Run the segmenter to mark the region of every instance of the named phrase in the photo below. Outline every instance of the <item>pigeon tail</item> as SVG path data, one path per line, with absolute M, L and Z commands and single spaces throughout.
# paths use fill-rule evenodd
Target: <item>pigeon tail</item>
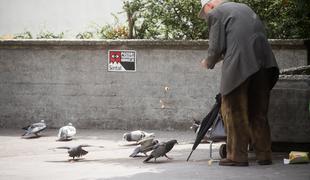
M 148 158 L 143 161 L 145 164 L 147 162 L 155 156 L 151 155 L 148 157 L 146 157 Z
M 138 155 L 140 151 L 140 145 L 139 147 L 135 148 L 133 152 L 129 157 L 134 157 Z
M 83 149 L 81 149 L 80 155 L 83 156 L 87 154 L 89 152 Z
M 29 132 L 25 132 L 22 136 L 26 136 L 28 133 Z
M 29 130 L 27 129 L 31 126 L 29 125 L 22 128 L 24 130 Z

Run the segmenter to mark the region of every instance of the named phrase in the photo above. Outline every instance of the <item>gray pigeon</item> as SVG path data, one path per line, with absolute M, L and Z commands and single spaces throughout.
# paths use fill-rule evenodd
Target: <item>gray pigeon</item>
M 44 120 L 39 121 L 41 122 L 31 124 L 31 125 L 21 128 L 25 130 L 25 133 L 21 136 L 25 137 L 33 134 L 37 137 L 39 137 L 39 136 L 38 132 L 39 133 L 46 129 L 47 127 L 47 126 Z
M 139 146 L 135 148 L 133 152 L 129 157 L 137 157 L 138 154 L 141 153 L 145 154 L 146 157 L 147 155 L 146 153 L 152 150 L 156 144 L 157 145 L 159 143 L 158 140 L 154 140 L 153 138 L 147 138 L 145 139 L 144 139 L 138 142 Z
M 193 120 L 194 122 L 190 128 L 190 129 L 194 130 L 195 133 L 198 133 L 199 129 L 200 129 L 201 123 L 199 120 L 194 120 L 196 119 Z
M 138 130 L 134 131 L 132 131 L 124 134 L 123 137 L 124 140 L 131 141 L 139 141 L 143 139 L 144 138 L 155 137 L 154 134 L 155 133 L 148 133 L 144 131 Z
M 69 157 L 72 157 L 74 161 L 75 157 L 77 157 L 78 158 L 87 154 L 89 152 L 85 150 L 84 151 L 83 147 L 95 147 L 95 146 L 84 144 L 82 145 L 80 145 L 72 147 L 65 147 L 67 146 L 62 147 L 58 147 L 55 149 L 67 149 L 68 151 Z M 97 146 L 101 148 L 103 147 L 101 146 Z
M 73 123 L 68 123 L 68 125 L 66 126 L 61 127 L 59 130 L 58 137 L 58 141 L 67 141 L 72 140 L 73 137 L 76 133 L 76 128 L 71 124 Z
M 170 158 L 166 155 L 174 146 L 174 145 L 178 143 L 177 140 L 171 140 L 167 142 L 163 142 L 158 144 L 154 147 L 154 149 L 148 157 L 143 162 L 145 163 L 149 161 L 150 159 L 154 158 L 156 163 L 156 159 L 160 157 L 164 156 L 169 159 L 172 159 Z
M 193 122 L 194 121 L 191 127 L 189 128 L 192 129 L 197 135 L 199 131 L 201 126 L 201 122 L 199 120 L 195 120 L 194 118 Z M 202 142 L 208 142 L 209 141 L 209 137 L 206 135 L 205 135 L 202 140 Z

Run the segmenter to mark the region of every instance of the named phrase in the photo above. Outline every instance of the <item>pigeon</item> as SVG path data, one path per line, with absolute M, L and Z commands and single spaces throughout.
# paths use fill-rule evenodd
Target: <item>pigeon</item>
M 135 148 L 133 152 L 129 157 L 137 157 L 138 154 L 141 153 L 145 154 L 145 156 L 149 156 L 146 153 L 150 151 L 154 148 L 154 146 L 158 144 L 160 142 L 157 140 L 152 139 L 154 138 L 148 138 L 144 139 L 138 142 L 139 146 Z
M 58 141 L 67 141 L 72 140 L 73 137 L 76 133 L 76 128 L 71 124 L 73 123 L 68 123 L 68 125 L 66 126 L 61 127 L 59 130 L 58 137 Z
M 193 120 L 194 122 L 190 128 L 190 129 L 194 130 L 195 133 L 199 133 L 198 132 L 200 128 L 201 122 L 198 120 L 193 119 L 195 120 Z
M 25 137 L 33 134 L 37 137 L 39 137 L 39 136 L 38 132 L 39 133 L 46 129 L 47 127 L 47 126 L 44 120 L 39 121 L 41 122 L 31 124 L 31 125 L 21 128 L 25 130 L 25 133 L 21 136 Z
M 80 158 L 80 157 L 85 155 L 89 152 L 85 150 L 84 151 L 83 147 L 95 147 L 95 146 L 84 144 L 80 145 L 71 147 L 63 146 L 65 147 L 58 147 L 55 149 L 67 149 L 68 151 L 69 157 L 72 157 L 72 160 L 75 160 L 75 157 Z M 101 148 L 104 146 L 97 146 Z
M 137 141 L 137 142 L 143 139 L 144 138 L 155 137 L 154 134 L 155 133 L 149 133 L 139 130 L 135 130 L 137 131 L 131 131 L 133 132 L 126 133 L 123 135 L 123 139 L 129 141 Z
M 178 143 L 177 140 L 171 140 L 167 142 L 164 142 L 160 143 L 155 146 L 153 151 L 151 153 L 143 162 L 145 163 L 152 159 L 153 157 L 155 160 L 156 163 L 156 159 L 160 157 L 164 156 L 169 159 L 172 159 L 170 158 L 166 155 L 174 146 L 174 145 Z
M 191 127 L 189 128 L 192 129 L 197 135 L 199 131 L 201 126 L 201 122 L 199 120 L 195 120 L 194 118 L 193 122 L 194 121 Z M 208 142 L 209 138 L 207 135 L 205 135 L 202 140 L 202 143 Z

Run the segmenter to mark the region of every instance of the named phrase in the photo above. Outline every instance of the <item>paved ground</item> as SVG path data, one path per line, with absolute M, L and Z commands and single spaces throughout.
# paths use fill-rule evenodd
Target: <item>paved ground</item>
M 191 132 L 177 132 L 155 131 L 156 137 L 161 141 L 172 139 L 177 139 L 180 143 L 168 154 L 175 159 L 166 161 L 166 158 L 160 158 L 157 163 L 153 163 L 145 164 L 141 162 L 146 158 L 129 158 L 128 156 L 135 147 L 121 140 L 122 134 L 126 131 L 89 130 L 79 130 L 75 140 L 67 142 L 55 142 L 56 138 L 57 130 L 47 130 L 41 138 L 33 139 L 20 139 L 21 130 L 8 130 L 0 129 L 0 180 L 20 180 L 24 179 L 39 180 L 60 180 L 64 179 L 69 180 L 126 180 L 131 179 L 140 180 L 196 180 L 200 179 L 251 180 L 292 180 L 310 180 L 310 164 L 292 165 L 284 165 L 283 160 L 288 154 L 273 153 L 273 165 L 265 166 L 260 166 L 255 163 L 255 160 L 250 153 L 250 167 L 224 167 L 218 166 L 218 161 L 208 165 L 209 157 L 209 144 L 201 144 L 193 154 L 190 161 L 186 163 L 186 159 L 191 149 L 195 135 Z M 92 147 L 87 149 L 89 152 L 84 158 L 76 162 L 70 162 L 65 150 L 49 150 L 56 147 L 71 145 L 77 145 L 80 144 L 87 144 L 104 146 L 104 149 Z M 218 150 L 220 143 L 214 146 L 214 157 L 219 159 Z

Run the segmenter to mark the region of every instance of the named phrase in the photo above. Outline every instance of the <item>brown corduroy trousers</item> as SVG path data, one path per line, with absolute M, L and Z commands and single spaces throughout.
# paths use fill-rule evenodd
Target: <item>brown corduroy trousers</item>
M 222 101 L 221 110 L 227 135 L 227 159 L 238 162 L 248 162 L 248 147 L 250 141 L 253 145 L 257 160 L 271 160 L 271 144 L 270 129 L 267 117 L 270 93 L 270 77 L 266 70 L 261 70 L 249 78 L 229 94 L 222 96 Z

